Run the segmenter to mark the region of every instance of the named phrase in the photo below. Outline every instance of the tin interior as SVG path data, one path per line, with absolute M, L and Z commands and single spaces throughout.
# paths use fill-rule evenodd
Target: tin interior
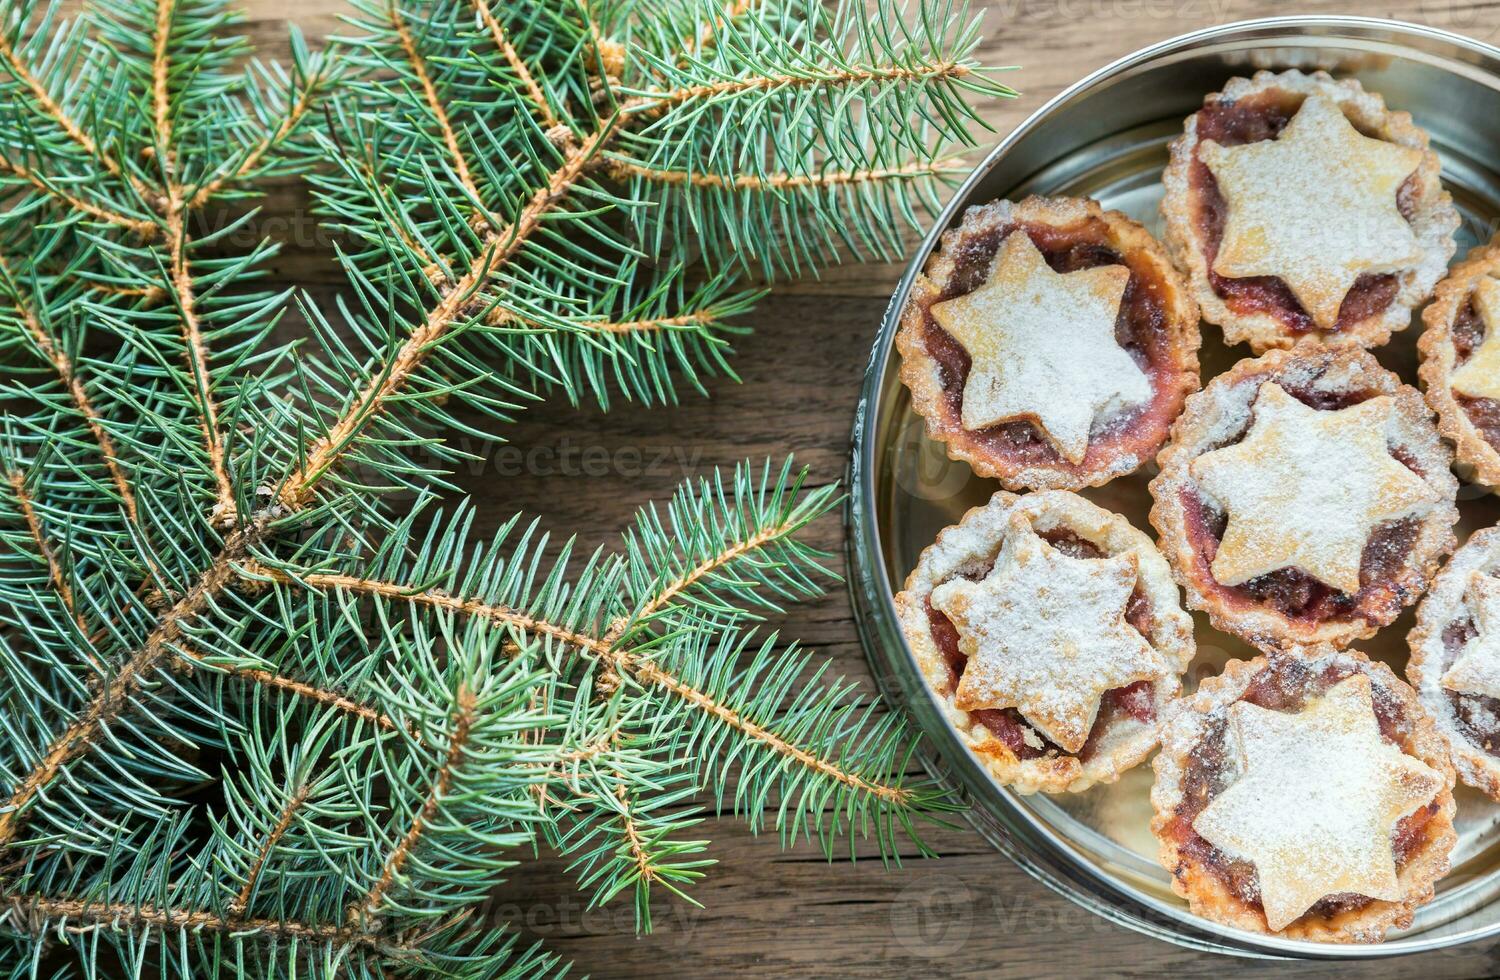
M 1445 181 L 1464 217 L 1457 256 L 1489 237 L 1500 215 L 1500 176 L 1484 162 L 1497 156 L 1493 120 L 1500 118 L 1500 50 L 1476 41 L 1416 26 L 1367 19 L 1316 17 L 1245 22 L 1173 39 L 1119 61 L 1064 92 L 1010 134 L 960 190 L 917 253 L 890 306 L 872 357 L 855 432 L 850 509 L 851 585 L 867 651 L 884 688 L 929 732 L 929 769 L 971 796 L 974 826 L 1041 881 L 1117 922 L 1183 945 L 1240 954 L 1343 958 L 1431 950 L 1500 932 L 1500 808 L 1467 788 L 1458 793 L 1460 838 L 1451 872 L 1411 926 L 1377 947 L 1341 947 L 1283 940 L 1215 925 L 1194 917 L 1173 893 L 1149 831 L 1151 766 L 1139 766 L 1118 783 L 1069 796 L 1021 796 L 993 784 L 933 705 L 894 622 L 891 595 L 938 532 L 999 488 L 947 458 L 942 446 L 927 439 L 899 381 L 891 340 L 912 277 L 925 261 L 939 230 L 952 225 L 966 205 L 1032 194 L 1086 196 L 1131 215 L 1159 234 L 1160 175 L 1183 118 L 1230 77 L 1265 68 L 1320 68 L 1357 78 L 1427 130 L 1442 160 Z M 1151 468 L 1084 494 L 1146 530 Z M 1227 658 L 1254 656 L 1253 648 L 1209 628 L 1198 614 L 1198 656 L 1185 685 L 1216 673 Z M 1500 520 L 1500 498 L 1465 484 L 1460 495 L 1460 538 Z M 1408 613 L 1358 648 L 1402 671 L 1412 616 Z M 1251 352 L 1222 344 L 1217 328 L 1205 325 L 1201 375 L 1208 380 Z M 1415 385 L 1415 329 L 1375 353 L 1382 363 Z

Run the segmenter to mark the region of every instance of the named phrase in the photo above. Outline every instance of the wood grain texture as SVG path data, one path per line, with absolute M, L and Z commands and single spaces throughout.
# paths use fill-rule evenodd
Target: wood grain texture
M 1210 977 L 1232 969 L 1239 975 L 1322 976 L 1335 971 L 1325 964 L 1261 964 L 1189 952 L 1108 924 L 1048 891 L 966 830 L 938 830 L 930 838 L 943 857 L 888 871 L 875 859 L 829 865 L 807 844 L 783 851 L 774 838 L 755 839 L 733 818 L 706 823 L 719 863 L 693 892 L 706 908 L 660 900 L 653 936 L 637 938 L 628 902 L 590 911 L 580 904 L 563 862 L 548 854 L 522 864 L 489 910 L 598 977 L 792 976 L 1018 977 L 1090 975 Z M 734 363 L 743 382 L 714 381 L 707 400 L 688 394 L 676 409 L 645 410 L 623 403 L 607 414 L 555 400 L 533 408 L 507 432 L 509 447 L 472 447 L 484 457 L 461 476 L 490 527 L 520 509 L 587 546 L 611 542 L 637 505 L 665 497 L 681 478 L 744 459 L 795 453 L 821 483 L 841 478 L 865 359 L 902 266 L 887 264 L 836 268 L 820 279 L 781 286 L 746 322 L 755 332 L 741 341 Z M 999 0 L 986 12 L 984 62 L 1026 66 L 1006 79 L 1024 95 L 982 107 L 997 139 L 1062 87 L 1137 47 L 1193 29 L 1273 13 L 1348 13 L 1409 19 L 1489 39 L 1500 33 L 1500 10 L 1489 2 L 1389 0 L 1384 5 L 1306 1 L 1295 8 L 1268 0 Z M 255 228 L 284 243 L 277 274 L 325 296 L 338 280 L 297 185 L 272 188 Z M 839 590 L 789 611 L 779 628 L 827 654 L 835 671 L 870 683 L 846 597 Z M 285 22 L 293 18 L 312 40 L 337 31 L 342 0 L 245 0 L 251 30 L 265 55 L 285 53 Z M 1500 946 L 1485 943 L 1446 953 L 1361 966 L 1365 976 L 1466 977 L 1500 973 Z M 843 529 L 830 517 L 813 529 L 819 545 L 841 551 Z

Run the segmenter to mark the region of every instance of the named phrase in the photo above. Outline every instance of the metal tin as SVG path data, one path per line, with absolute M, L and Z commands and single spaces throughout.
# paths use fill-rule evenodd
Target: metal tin
M 1138 767 L 1117 784 L 1070 796 L 1021 796 L 996 785 L 966 749 L 934 703 L 896 624 L 891 597 L 936 533 L 996 490 L 927 439 L 899 381 L 892 340 L 912 282 L 944 230 L 971 204 L 1034 193 L 1091 196 L 1156 228 L 1166 146 L 1202 99 L 1232 76 L 1285 67 L 1320 68 L 1357 78 L 1428 131 L 1443 162 L 1444 178 L 1464 216 L 1458 255 L 1494 231 L 1500 212 L 1500 175 L 1490 166 L 1500 155 L 1493 120 L 1500 118 L 1500 48 L 1420 25 L 1351 17 L 1282 17 L 1231 24 L 1170 39 L 1114 62 L 1061 93 L 1008 135 L 962 186 L 915 254 L 892 299 L 870 359 L 854 429 L 848 522 L 852 598 L 867 654 L 885 694 L 907 710 L 927 735 L 925 763 L 933 775 L 971 801 L 970 819 L 977 831 L 1042 883 L 1109 920 L 1182 946 L 1252 956 L 1340 959 L 1429 951 L 1500 934 L 1500 808 L 1472 791 L 1459 791 L 1459 841 L 1452 871 L 1410 927 L 1378 946 L 1350 947 L 1292 941 L 1223 927 L 1192 915 L 1172 891 L 1148 828 L 1150 766 Z M 1085 494 L 1147 529 L 1147 471 Z M 1199 656 L 1186 684 L 1217 672 L 1226 659 L 1254 655 L 1246 645 L 1210 629 L 1199 616 Z M 1500 501 L 1480 489 L 1464 488 L 1460 534 L 1500 522 Z M 1410 613 L 1359 648 L 1402 668 Z M 1415 383 L 1414 328 L 1377 353 L 1382 362 Z M 1205 380 L 1249 353 L 1224 347 L 1215 328 L 1207 327 L 1202 357 Z

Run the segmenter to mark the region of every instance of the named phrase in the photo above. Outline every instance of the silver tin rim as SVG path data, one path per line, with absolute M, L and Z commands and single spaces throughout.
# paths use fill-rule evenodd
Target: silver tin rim
M 922 762 L 932 777 L 972 803 L 981 797 L 998 815 L 971 805 L 966 817 L 977 832 L 1033 878 L 1082 907 L 1124 927 L 1186 948 L 1252 957 L 1339 960 L 1385 958 L 1444 949 L 1500 934 L 1500 922 L 1459 932 L 1415 936 L 1368 946 L 1346 946 L 1285 939 L 1219 925 L 1191 914 L 1187 909 L 1130 889 L 1106 877 L 1004 791 L 998 791 L 928 695 L 896 621 L 876 506 L 875 466 L 881 394 L 899 320 L 913 282 L 943 231 L 951 226 L 977 186 L 1023 138 L 1064 105 L 1134 67 L 1218 42 L 1330 35 L 1345 40 L 1434 41 L 1500 64 L 1500 48 L 1453 32 L 1394 20 L 1352 16 L 1296 15 L 1247 20 L 1183 34 L 1140 49 L 1093 72 L 1050 99 L 1004 137 L 955 192 L 914 253 L 887 308 L 867 366 L 855 418 L 847 479 L 850 492 L 845 511 L 850 594 L 861 642 L 883 694 L 914 718 L 925 734 Z

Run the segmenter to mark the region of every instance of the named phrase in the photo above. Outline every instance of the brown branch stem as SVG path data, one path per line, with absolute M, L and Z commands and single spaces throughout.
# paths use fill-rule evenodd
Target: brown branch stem
M 313 100 L 325 79 L 324 75 L 310 79 L 277 127 L 256 143 L 233 171 L 204 183 L 186 202 L 185 207 L 189 210 L 195 210 L 203 206 L 229 183 L 242 178 L 251 173 L 265 155 L 273 149 L 291 133 L 311 106 Z
M 86 621 L 77 607 L 72 587 L 54 553 L 48 536 L 40 518 L 36 511 L 32 497 L 26 486 L 26 475 L 20 472 L 13 472 L 8 476 L 16 501 L 38 554 L 44 561 L 48 569 L 49 578 L 64 608 L 74 620 L 83 636 L 89 633 Z
M 392 2 L 387 9 L 406 58 L 422 89 L 424 99 L 434 119 L 460 183 L 488 222 L 489 215 L 460 146 L 457 135 L 444 104 L 432 80 L 425 61 L 397 5 Z
M 104 428 L 102 418 L 95 409 L 82 381 L 77 375 L 70 359 L 44 327 L 36 313 L 19 295 L 13 296 L 13 302 L 27 330 L 41 355 L 51 364 L 60 382 L 68 392 L 75 408 L 83 418 L 99 449 L 100 456 L 119 495 L 128 519 L 134 524 L 138 524 L 137 505 L 133 488 L 118 460 L 118 454 L 112 438 Z M 16 281 L 4 257 L 0 255 L 0 273 L 13 285 Z
M 156 225 L 150 221 L 132 218 L 96 204 L 84 200 L 47 181 L 29 168 L 0 154 L 0 172 L 9 173 L 30 184 L 43 193 L 53 197 L 73 210 L 93 218 L 135 233 L 148 240 L 154 237 L 158 230 Z
M 152 96 L 155 134 L 164 157 L 169 182 L 173 180 L 171 173 L 175 167 L 173 152 L 173 122 L 171 114 L 169 46 L 173 19 L 175 12 L 175 0 L 157 0 L 152 59 Z
M 562 200 L 568 190 L 584 173 L 595 151 L 616 132 L 622 117 L 618 115 L 582 143 L 570 146 L 557 170 L 552 173 L 546 186 L 539 189 L 508 228 L 487 236 L 485 250 L 475 259 L 467 272 L 447 289 L 442 299 L 392 356 L 384 371 L 375 375 L 323 437 L 314 442 L 301 466 L 284 482 L 279 497 L 284 506 L 298 510 L 307 504 L 316 485 L 339 460 L 348 445 L 388 400 L 401 391 L 414 372 L 424 363 L 434 344 L 444 336 L 463 308 L 491 274 L 513 258 L 541 224 L 543 217 Z
M 843 86 L 868 82 L 914 82 L 945 78 L 961 78 L 973 73 L 968 66 L 955 62 L 945 62 L 928 68 L 914 69 L 895 66 L 828 72 L 813 72 L 795 75 L 789 74 L 737 78 L 681 88 L 648 90 L 633 98 L 627 105 L 626 111 L 656 113 L 672 106 L 694 100 L 728 94 L 768 90 L 802 88 L 823 85 Z
M 775 173 L 764 175 L 743 174 L 730 177 L 709 173 L 696 173 L 658 168 L 621 160 L 610 160 L 605 166 L 611 176 L 621 180 L 639 178 L 656 183 L 683 185 L 709 189 L 729 189 L 765 192 L 813 187 L 847 186 L 891 180 L 923 179 L 955 171 L 954 167 L 944 162 L 918 163 L 899 167 L 836 171 L 807 174 Z
M 387 715 L 370 706 L 355 700 L 337 691 L 262 669 L 214 664 L 189 647 L 183 645 L 173 650 L 178 663 L 185 668 L 201 668 L 245 681 L 275 691 L 292 696 L 360 718 L 388 731 L 395 731 L 403 727 Z
M 277 845 L 290 828 L 298 811 L 309 795 L 309 787 L 301 786 L 291 795 L 272 829 L 268 834 L 246 874 L 246 880 L 230 906 L 231 911 L 241 916 L 247 908 L 263 868 Z
M 186 204 L 181 195 L 181 188 L 175 185 L 170 189 L 166 217 L 169 269 L 181 324 L 187 366 L 193 379 L 198 407 L 199 423 L 216 489 L 216 501 L 211 518 L 217 527 L 228 527 L 233 523 L 236 513 L 234 491 L 229 477 L 225 448 L 212 386 L 208 345 L 203 335 L 196 302 L 193 279 L 187 255 L 187 233 L 184 220 Z
M 236 914 L 224 915 L 204 910 L 175 908 L 144 903 L 120 903 L 23 893 L 0 897 L 0 910 L 11 913 L 11 926 L 39 933 L 55 927 L 48 920 L 71 921 L 79 925 L 63 926 L 66 931 L 80 933 L 100 929 L 207 931 L 234 937 L 254 934 L 272 939 L 306 941 L 344 946 L 363 946 L 393 953 L 408 952 L 409 948 L 379 935 L 339 926 L 280 919 L 251 917 Z
M 234 563 L 245 556 L 252 542 L 264 532 L 264 525 L 258 521 L 232 533 L 219 556 L 195 584 L 158 618 L 157 626 L 113 675 L 106 678 L 93 697 L 50 744 L 25 777 L 10 792 L 0 810 L 0 851 L 9 846 L 25 819 L 26 809 L 44 788 L 51 784 L 67 765 L 87 751 L 105 725 L 119 714 L 144 679 L 172 655 L 172 647 L 183 638 L 183 625 L 198 615 L 218 592 L 235 577 Z
M 550 129 L 564 125 L 552 110 L 541 88 L 523 60 L 510 42 L 503 27 L 495 16 L 487 0 L 471 0 L 481 20 L 490 34 L 493 42 L 517 77 L 537 112 L 538 118 L 545 127 Z
M 350 925 L 370 929 L 377 921 L 380 905 L 431 821 L 451 787 L 457 769 L 461 766 L 475 717 L 476 698 L 466 687 L 459 687 L 447 754 L 434 777 L 430 791 L 407 831 L 384 862 L 380 876 L 362 899 L 350 905 L 346 918 Z
M 644 656 L 600 638 L 553 624 L 502 605 L 449 595 L 439 590 L 418 590 L 396 583 L 328 573 L 306 573 L 297 575 L 258 564 L 245 565 L 242 570 L 248 577 L 285 584 L 346 591 L 376 596 L 411 605 L 447 609 L 472 617 L 480 617 L 530 634 L 547 637 L 576 648 L 643 686 L 658 687 L 798 764 L 858 790 L 896 803 L 908 799 L 910 791 L 868 780 L 785 740 L 778 734 L 722 704 L 708 694 L 689 685 Z

